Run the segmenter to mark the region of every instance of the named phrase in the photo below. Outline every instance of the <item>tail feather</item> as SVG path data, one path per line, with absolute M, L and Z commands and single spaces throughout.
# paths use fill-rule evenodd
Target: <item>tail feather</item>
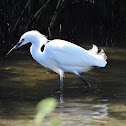
M 98 47 L 95 45 L 93 45 L 92 49 L 89 50 L 94 53 L 98 53 Z
M 98 54 L 103 57 L 104 60 L 107 60 L 107 56 L 102 48 L 101 50 Z
M 101 67 L 105 67 L 105 66 L 107 63 L 106 59 L 107 61 L 107 56 L 102 48 L 101 50 L 98 54 L 98 47 L 95 45 L 93 45 L 92 49 L 88 50 L 92 53 L 92 55 L 95 59 L 94 64 L 97 66 Z

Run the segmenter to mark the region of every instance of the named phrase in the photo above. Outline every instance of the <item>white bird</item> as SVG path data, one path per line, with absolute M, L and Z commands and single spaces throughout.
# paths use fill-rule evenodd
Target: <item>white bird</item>
M 31 43 L 30 52 L 34 60 L 35 60 L 42 65 L 52 70 L 60 75 L 60 87 L 62 91 L 63 89 L 63 81 L 64 73 L 67 72 L 73 73 L 81 78 L 85 83 L 87 87 L 90 87 L 89 83 L 82 78 L 79 73 L 86 72 L 90 70 L 92 66 L 105 67 L 107 63 L 106 61 L 107 59 L 106 53 L 105 55 L 103 48 L 98 54 L 98 49 L 96 45 L 93 45 L 93 48 L 89 50 L 85 50 L 85 49 L 79 46 L 72 43 L 68 42 L 64 40 L 57 39 L 51 40 L 49 40 L 43 35 L 39 32 L 35 30 L 34 30 L 26 32 L 22 35 L 19 41 L 7 54 L 7 55 L 14 49 L 16 49 L 28 43 Z M 42 53 L 41 48 L 44 44 L 45 45 L 44 50 Z

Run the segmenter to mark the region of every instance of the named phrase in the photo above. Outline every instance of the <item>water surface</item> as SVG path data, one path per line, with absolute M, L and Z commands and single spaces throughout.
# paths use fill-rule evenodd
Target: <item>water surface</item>
M 90 90 L 84 88 L 85 84 L 75 75 L 71 74 L 66 74 L 64 80 L 64 103 L 59 102 L 57 107 L 55 111 L 50 115 L 45 118 L 43 125 L 48 125 L 49 121 L 53 118 L 57 118 L 59 121 L 61 126 L 122 126 L 126 126 L 126 53 L 125 49 L 106 48 L 104 52 L 107 52 L 108 58 L 108 63 L 106 68 L 98 68 L 96 67 L 89 72 L 81 74 L 92 86 Z M 59 100 L 60 93 L 58 93 L 59 89 L 59 76 L 50 70 L 45 68 L 41 66 L 33 60 L 28 52 L 21 52 L 19 50 L 12 53 L 5 61 L 0 64 L 0 126 L 29 126 L 33 125 L 33 119 L 36 112 L 35 108 L 37 103 L 44 98 L 51 97 L 55 97 Z

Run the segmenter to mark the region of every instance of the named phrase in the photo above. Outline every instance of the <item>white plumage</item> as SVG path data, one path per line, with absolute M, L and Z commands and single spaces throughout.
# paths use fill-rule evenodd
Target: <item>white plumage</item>
M 97 53 L 97 49 L 98 50 L 97 46 L 93 45 L 93 47 L 90 51 L 89 49 L 88 51 L 76 45 L 66 41 L 62 40 L 55 39 L 57 40 L 53 40 L 46 44 L 45 51 L 44 49 L 45 53 L 47 59 L 50 59 L 50 62 L 53 61 L 60 67 L 59 69 L 63 70 L 65 72 L 71 72 L 76 71 L 80 73 L 81 72 L 85 72 L 93 66 L 105 67 L 106 63 L 106 56 L 102 49 L 100 53 Z M 71 69 L 69 68 L 70 66 L 71 68 Z M 65 69 L 66 68 L 68 69 Z
M 98 54 L 98 49 L 96 45 L 93 45 L 93 48 L 89 50 L 85 50 L 85 49 L 81 47 L 66 41 L 58 39 L 52 40 L 48 40 L 45 36 L 41 34 L 37 31 L 31 31 L 24 33 L 21 37 L 19 43 L 10 50 L 8 54 L 14 49 L 18 49 L 17 48 L 30 42 L 32 43 L 30 50 L 32 56 L 37 62 L 46 67 L 54 71 L 60 75 L 61 85 L 61 90 L 63 87 L 63 80 L 64 72 L 69 72 L 73 73 L 77 75 L 85 82 L 88 87 L 89 85 L 79 74 L 79 73 L 84 72 L 86 72 L 90 70 L 92 66 L 105 67 L 107 63 L 106 61 L 107 57 L 104 52 L 103 49 Z M 45 46 L 44 50 L 45 51 L 41 52 L 41 48 L 44 44 Z

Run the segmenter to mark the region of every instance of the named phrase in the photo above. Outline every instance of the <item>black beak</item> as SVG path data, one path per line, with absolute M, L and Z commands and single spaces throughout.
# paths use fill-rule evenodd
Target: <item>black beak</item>
M 21 43 L 22 42 L 18 42 L 6 55 L 6 57 L 14 50 L 20 47 Z

